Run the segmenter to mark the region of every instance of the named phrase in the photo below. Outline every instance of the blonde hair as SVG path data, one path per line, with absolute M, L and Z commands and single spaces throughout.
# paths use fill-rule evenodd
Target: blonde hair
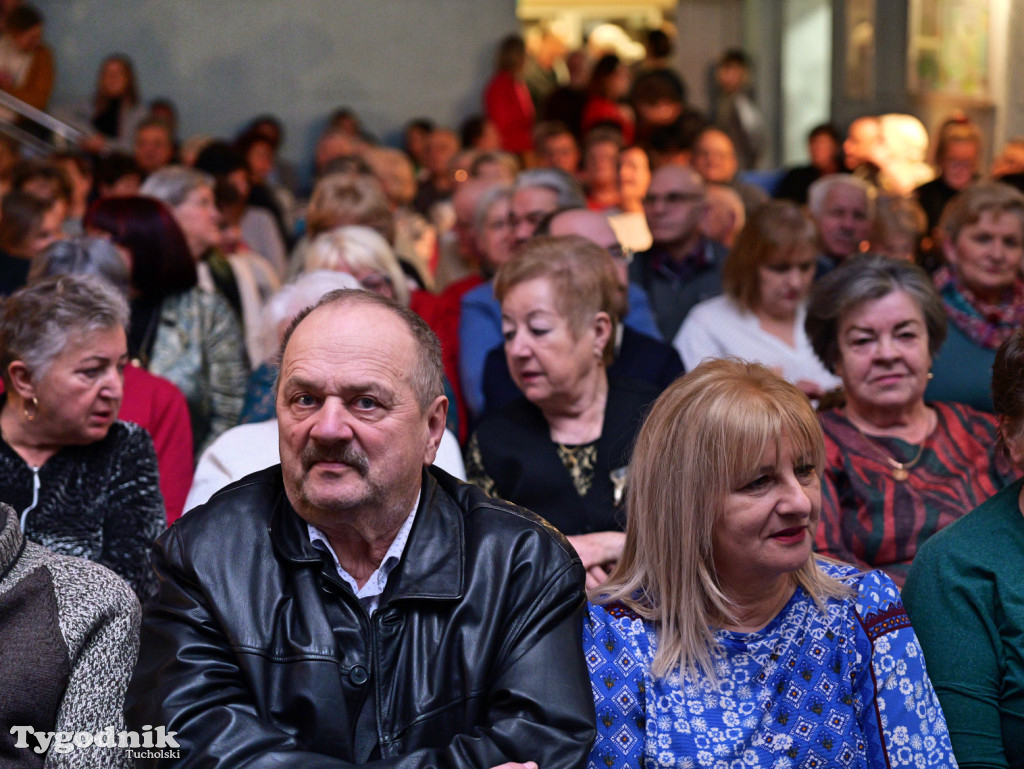
M 659 641 L 651 672 L 661 678 L 677 667 L 690 675 L 715 679 L 713 660 L 719 650 L 713 626 L 735 621 L 734 606 L 720 584 L 714 564 L 713 535 L 728 494 L 745 481 L 767 447 L 774 446 L 779 457 L 783 439 L 790 439 L 795 453 L 813 463 L 820 477 L 825 458 L 824 440 L 818 419 L 808 399 L 800 390 L 761 365 L 730 359 L 708 360 L 668 387 L 655 403 L 638 436 L 628 474 L 626 542 L 622 556 L 610 579 L 600 589 L 599 603 L 621 602 L 658 626 Z M 825 598 L 849 596 L 850 590 L 818 569 L 813 552 L 792 577 L 824 612 Z
M 366 226 L 343 226 L 320 235 L 311 242 L 305 258 L 304 271 L 309 272 L 316 270 L 339 270 L 344 264 L 353 269 L 363 269 L 386 275 L 391 283 L 398 304 L 408 306 L 410 298 L 409 289 L 400 265 L 390 246 L 378 232 Z

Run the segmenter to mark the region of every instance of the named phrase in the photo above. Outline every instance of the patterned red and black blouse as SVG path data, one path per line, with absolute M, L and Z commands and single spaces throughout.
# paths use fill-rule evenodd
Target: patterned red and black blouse
M 816 536 L 816 549 L 823 554 L 865 568 L 882 568 L 901 588 L 916 551 L 930 536 L 969 512 L 1019 476 L 997 444 L 997 423 L 994 417 L 957 403 L 930 403 L 937 413 L 937 426 L 921 447 L 897 438 L 866 437 L 837 408 L 821 413 L 826 447 L 826 465 L 823 482 L 823 508 Z M 885 456 L 908 465 L 906 480 L 897 480 Z M 921 457 L 913 462 L 920 447 Z

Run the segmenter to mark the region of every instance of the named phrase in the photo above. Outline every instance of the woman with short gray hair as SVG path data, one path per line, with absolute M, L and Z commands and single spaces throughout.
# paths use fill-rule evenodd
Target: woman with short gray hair
M 0 311 L 0 371 L 6 391 L 0 406 L 0 499 L 16 508 L 23 531 L 31 539 L 56 552 L 86 558 L 105 565 L 126 580 L 143 600 L 150 595 L 156 583 L 148 562 L 149 548 L 166 525 L 153 445 L 148 433 L 138 425 L 117 421 L 123 394 L 123 370 L 128 360 L 126 334 L 128 307 L 124 296 L 94 277 L 65 275 L 40 280 L 8 297 Z
M 823 510 L 815 541 L 821 553 L 867 568 L 883 568 L 900 586 L 919 547 L 932 535 L 1014 480 L 1016 473 L 997 448 L 996 419 L 962 404 L 924 401 L 933 359 L 945 339 L 946 321 L 941 302 L 925 272 L 910 263 L 874 256 L 858 256 L 849 260 L 822 278 L 811 293 L 805 328 L 817 355 L 843 382 L 845 403 L 820 414 L 826 441 L 826 463 L 823 484 Z
M 120 415 L 123 421 L 136 423 L 146 429 L 153 441 L 157 457 L 160 479 L 160 489 L 164 499 L 168 523 L 172 523 L 182 514 L 189 487 L 192 481 L 194 449 L 188 405 L 182 392 L 170 381 L 130 362 L 124 369 L 124 394 Z M 50 276 L 67 275 L 93 276 L 105 281 L 126 297 L 130 294 L 130 272 L 125 259 L 109 239 L 95 237 L 77 237 L 56 242 L 34 260 L 29 274 L 30 282 Z

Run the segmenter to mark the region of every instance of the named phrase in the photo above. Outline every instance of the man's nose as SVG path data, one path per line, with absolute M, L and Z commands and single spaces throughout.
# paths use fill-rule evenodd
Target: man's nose
M 310 432 L 312 438 L 327 443 L 350 440 L 354 434 L 351 423 L 351 415 L 340 398 L 328 397 L 315 415 L 315 422 Z

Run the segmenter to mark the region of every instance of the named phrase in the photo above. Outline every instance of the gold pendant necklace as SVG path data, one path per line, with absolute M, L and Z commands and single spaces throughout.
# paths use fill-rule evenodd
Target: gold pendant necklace
M 929 430 L 924 439 L 919 446 L 915 456 L 907 462 L 899 462 L 890 456 L 877 446 L 874 441 L 857 426 L 854 421 L 847 418 L 850 423 L 880 457 L 884 458 L 891 468 L 890 474 L 894 481 L 899 482 L 903 482 L 907 480 L 910 474 L 910 469 L 914 467 L 923 456 L 924 444 L 932 430 Z

